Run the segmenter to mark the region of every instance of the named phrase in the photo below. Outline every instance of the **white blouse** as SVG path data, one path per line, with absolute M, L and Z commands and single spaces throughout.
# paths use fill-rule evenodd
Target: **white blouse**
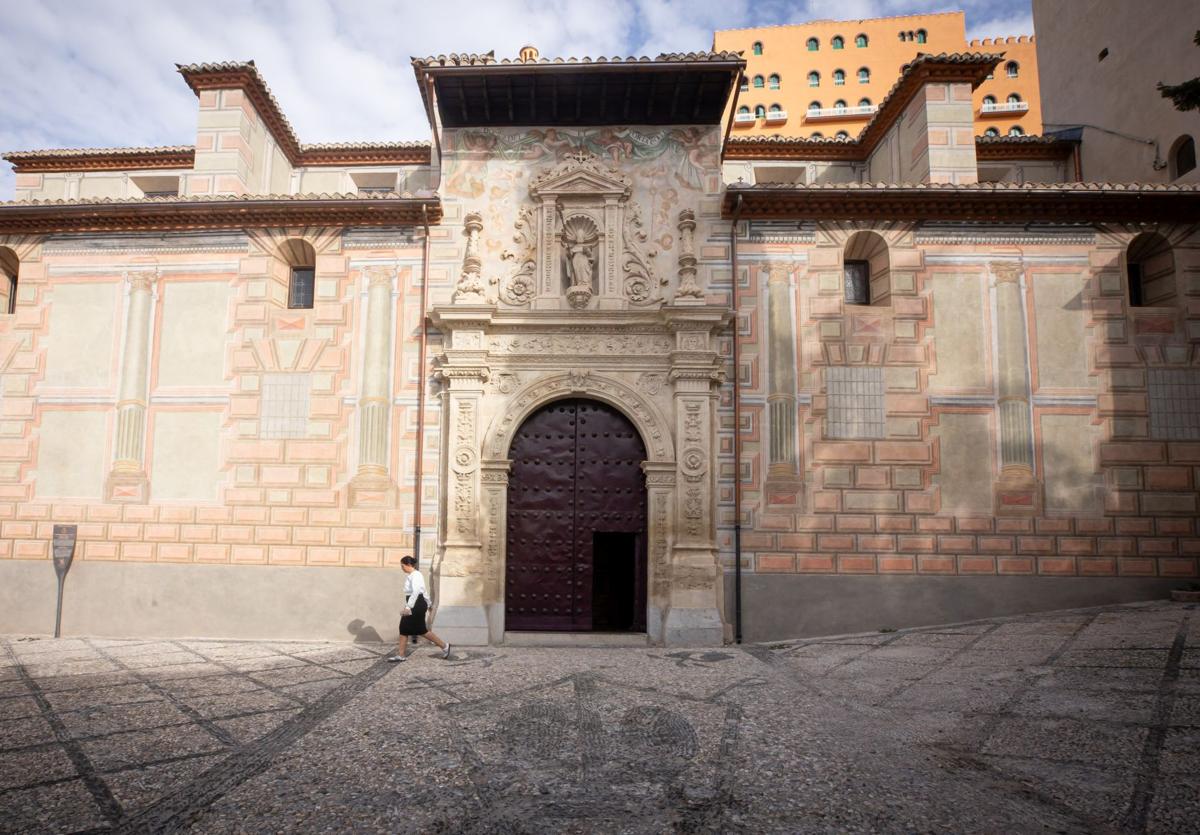
M 404 590 L 405 598 L 405 607 L 410 609 L 416 604 L 418 596 L 423 595 L 424 596 L 428 607 L 432 608 L 433 603 L 428 591 L 423 577 L 419 570 L 414 570 L 406 575 Z

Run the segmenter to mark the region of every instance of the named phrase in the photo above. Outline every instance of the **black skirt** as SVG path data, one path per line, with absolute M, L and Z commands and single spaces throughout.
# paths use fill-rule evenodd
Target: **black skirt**
M 426 617 L 428 605 L 424 595 L 420 595 L 415 604 L 411 606 L 411 614 L 402 616 L 399 626 L 399 634 L 409 636 L 416 636 L 423 635 L 429 631 L 426 625 Z

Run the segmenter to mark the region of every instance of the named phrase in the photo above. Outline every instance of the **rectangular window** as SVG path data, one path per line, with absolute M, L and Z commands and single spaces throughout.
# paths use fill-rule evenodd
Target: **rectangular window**
M 312 309 L 314 301 L 314 292 L 315 270 L 311 267 L 296 267 L 291 270 L 288 307 L 294 309 Z
M 265 374 L 262 379 L 260 419 L 260 438 L 268 439 L 302 438 L 307 436 L 307 425 L 309 416 L 311 380 L 307 373 Z
M 1150 369 L 1148 375 L 1150 418 L 1150 435 L 1154 438 L 1170 440 L 1200 440 L 1200 372 L 1187 369 Z
M 846 260 L 844 266 L 844 283 L 845 303 L 849 304 L 864 305 L 870 305 L 870 266 L 868 261 L 856 260 Z
M 879 367 L 831 366 L 825 372 L 827 400 L 826 436 L 830 438 L 883 438 L 885 433 L 885 403 L 883 369 Z

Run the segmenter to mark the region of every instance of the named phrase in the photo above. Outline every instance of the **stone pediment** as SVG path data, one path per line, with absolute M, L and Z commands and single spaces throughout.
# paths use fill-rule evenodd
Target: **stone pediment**
M 539 176 L 531 183 L 530 192 L 533 197 L 582 195 L 595 196 L 613 196 L 627 198 L 631 192 L 631 181 L 617 171 L 604 168 L 596 157 L 580 153 L 572 155 L 562 163 Z

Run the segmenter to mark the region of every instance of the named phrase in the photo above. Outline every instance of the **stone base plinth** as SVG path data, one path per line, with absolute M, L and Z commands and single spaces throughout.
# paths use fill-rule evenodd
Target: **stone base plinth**
M 666 613 L 663 630 L 663 642 L 666 646 L 703 647 L 721 646 L 724 642 L 725 630 L 719 613 L 716 607 L 704 608 L 690 608 L 672 607 Z
M 116 472 L 110 474 L 105 483 L 105 500 L 109 502 L 144 504 L 149 501 L 149 485 L 147 476 L 144 472 L 136 471 Z
M 388 477 L 368 476 L 356 477 L 348 484 L 348 502 L 350 507 L 383 508 L 395 507 L 398 492 L 395 484 Z
M 439 605 L 436 610 L 432 626 L 433 631 L 444 640 L 464 646 L 487 646 L 489 642 L 489 633 L 487 616 L 483 606 L 447 605 Z

